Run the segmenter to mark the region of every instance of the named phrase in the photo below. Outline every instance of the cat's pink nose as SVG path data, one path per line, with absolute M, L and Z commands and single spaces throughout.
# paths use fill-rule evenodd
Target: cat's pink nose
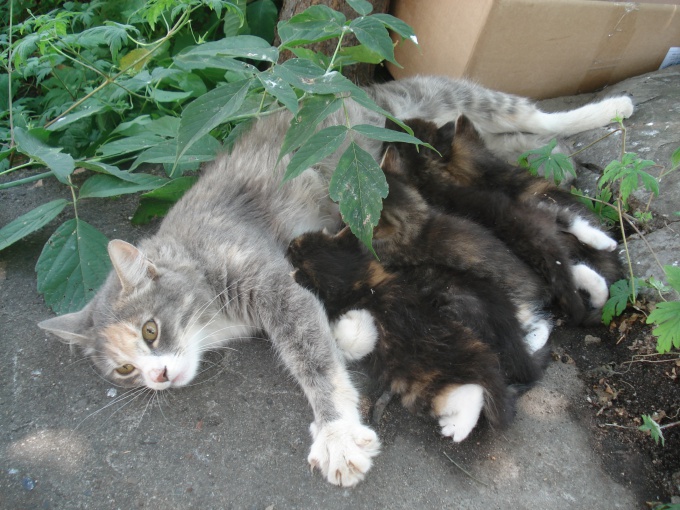
M 167 367 L 162 368 L 164 369 L 154 369 L 150 371 L 150 377 L 153 382 L 162 383 L 168 381 L 167 372 Z

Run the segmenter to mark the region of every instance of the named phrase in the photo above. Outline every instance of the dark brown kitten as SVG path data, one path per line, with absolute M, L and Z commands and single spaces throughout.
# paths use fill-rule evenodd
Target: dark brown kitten
M 324 304 L 332 321 L 341 322 L 358 318 L 359 310 L 368 311 L 376 324 L 378 329 L 364 328 L 368 332 L 361 338 L 353 339 L 355 351 L 370 352 L 373 348 L 372 365 L 380 380 L 402 398 L 403 404 L 412 411 L 427 411 L 439 419 L 443 434 L 459 441 L 463 440 L 476 424 L 482 410 L 492 426 L 499 428 L 506 426 L 512 418 L 515 391 L 508 386 L 501 371 L 498 354 L 470 327 L 440 310 L 440 290 L 417 285 L 418 278 L 403 271 L 391 271 L 375 260 L 354 236 L 346 232 L 336 236 L 318 232 L 306 234 L 295 239 L 289 247 L 288 257 L 296 268 L 295 279 L 299 284 L 315 292 Z M 454 289 L 449 286 L 448 294 L 457 294 L 466 305 L 457 307 L 461 315 L 475 304 L 484 306 L 482 287 L 484 282 L 460 275 L 463 285 Z M 502 315 L 511 323 L 514 319 L 514 307 L 509 300 L 496 299 L 495 314 Z M 336 336 L 343 336 L 342 328 L 335 327 Z M 352 353 L 344 353 L 350 358 L 359 358 Z M 339 344 L 347 339 L 338 338 Z
M 488 228 L 543 279 L 553 298 L 574 323 L 596 322 L 600 315 L 599 309 L 607 299 L 609 285 L 621 276 L 619 257 L 612 251 L 617 244 L 605 234 L 591 226 L 585 218 L 586 213 L 573 196 L 541 178 L 532 176 L 525 170 L 505 163 L 489 152 L 473 126 L 464 116 L 439 128 L 433 123 L 418 119 L 407 121 L 416 136 L 435 147 L 440 154 L 426 148 L 417 151 L 409 144 L 391 144 L 399 151 L 400 163 L 398 170 L 400 178 L 416 186 L 428 203 L 450 213 L 473 220 Z M 587 291 L 588 296 L 580 296 L 579 290 Z

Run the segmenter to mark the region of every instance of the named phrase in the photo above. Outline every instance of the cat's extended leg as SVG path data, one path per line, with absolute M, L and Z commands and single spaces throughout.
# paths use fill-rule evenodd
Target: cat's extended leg
M 349 361 L 359 360 L 372 352 L 376 344 L 378 337 L 378 331 L 372 316 L 367 310 L 350 310 L 331 325 L 331 330 L 338 346 L 345 358 Z
M 433 402 L 433 412 L 438 418 L 442 435 L 452 438 L 454 442 L 461 442 L 469 435 L 477 423 L 484 405 L 484 388 L 477 384 L 464 384 L 462 385 L 453 385 L 436 397 Z
M 606 280 L 594 270 L 584 264 L 577 264 L 572 267 L 572 274 L 576 287 L 587 292 L 590 296 L 591 305 L 595 308 L 600 308 L 604 306 L 609 296 L 608 286 Z
M 362 424 L 358 407 L 359 395 L 351 380 L 333 340 L 324 309 L 314 296 L 289 278 L 285 269 L 279 268 L 261 275 L 268 289 L 279 289 L 261 296 L 258 312 L 264 328 L 268 333 L 282 360 L 301 386 L 313 409 L 315 419 L 310 428 L 314 442 L 307 460 L 313 468 L 318 468 L 331 484 L 353 486 L 362 480 L 372 464 L 372 458 L 379 453 L 380 443 L 374 431 Z

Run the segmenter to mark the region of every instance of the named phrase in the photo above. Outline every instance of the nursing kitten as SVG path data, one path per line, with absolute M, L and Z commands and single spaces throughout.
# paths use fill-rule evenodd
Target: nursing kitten
M 313 443 L 307 461 L 332 483 L 351 487 L 363 479 L 380 447 L 376 433 L 361 423 L 357 392 L 349 378 L 344 360 L 334 343 L 324 309 L 313 294 L 296 284 L 289 276 L 291 266 L 284 256 L 291 240 L 302 233 L 340 225 L 338 210 L 328 196 L 328 183 L 339 156 L 331 157 L 282 186 L 280 182 L 291 155 L 277 163 L 278 153 L 293 115 L 284 111 L 261 119 L 237 142 L 232 153 L 221 155 L 204 169 L 200 179 L 169 212 L 156 234 L 141 241 L 137 247 L 117 239 L 108 245 L 114 271 L 84 310 L 41 322 L 39 326 L 84 349 L 102 375 L 117 385 L 144 386 L 157 390 L 186 386 L 196 376 L 204 351 L 225 345 L 231 340 L 263 332 L 268 335 L 280 359 L 301 386 L 315 414 L 311 428 Z M 604 125 L 617 115 L 629 117 L 634 109 L 629 97 L 612 98 L 568 112 L 543 113 L 529 100 L 485 89 L 467 82 L 435 77 L 416 77 L 367 88 L 366 92 L 384 108 L 400 118 L 425 117 L 443 124 L 465 113 L 499 154 L 530 148 L 521 132 L 543 137 L 570 134 Z M 347 123 L 384 126 L 385 118 L 349 99 L 344 100 L 345 107 L 329 116 L 319 127 Z M 382 142 L 357 137 L 357 141 L 378 160 Z
M 500 370 L 499 356 L 465 322 L 455 320 L 438 308 L 436 295 L 429 295 L 417 279 L 407 277 L 408 270 L 391 271 L 376 261 L 354 236 L 345 232 L 335 236 L 320 232 L 308 233 L 293 240 L 287 253 L 296 270 L 294 276 L 296 282 L 316 293 L 325 306 L 330 320 L 335 322 L 334 333 L 339 344 L 349 359 L 357 359 L 370 352 L 374 371 L 383 385 L 400 395 L 403 405 L 411 411 L 429 412 L 439 420 L 442 434 L 458 442 L 466 438 L 475 426 L 482 410 L 492 427 L 502 428 L 508 425 L 513 415 L 515 391 L 508 386 Z M 448 291 L 458 294 L 469 305 L 458 307 L 461 316 L 478 304 L 486 312 L 501 316 L 512 323 L 514 308 L 508 299 L 496 299 L 490 304 L 480 298 L 489 283 L 460 273 L 461 285 Z M 504 293 L 495 293 L 495 299 Z
M 406 120 L 416 136 L 435 147 L 440 154 L 426 148 L 418 150 L 404 143 L 394 144 L 403 160 L 402 176 L 417 187 L 427 201 L 449 213 L 466 217 L 487 227 L 544 280 L 554 299 L 574 323 L 599 322 L 601 308 L 607 300 L 609 285 L 620 278 L 621 272 L 615 241 L 589 223 L 584 209 L 572 195 L 542 178 L 530 175 L 526 170 L 507 164 L 489 152 L 472 123 L 462 115 L 458 120 L 438 128 L 434 123 L 419 119 Z M 588 292 L 589 303 L 584 303 L 577 290 Z

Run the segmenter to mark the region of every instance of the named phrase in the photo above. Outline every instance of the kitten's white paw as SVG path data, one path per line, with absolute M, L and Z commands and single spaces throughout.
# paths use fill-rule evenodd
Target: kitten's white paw
M 540 319 L 533 323 L 524 338 L 525 343 L 530 354 L 534 353 L 543 347 L 548 342 L 552 327 L 551 323 L 545 319 Z
M 568 231 L 583 243 L 588 245 L 598 250 L 613 251 L 617 248 L 617 242 L 609 237 L 607 234 L 592 226 L 585 220 L 579 217 L 575 219 L 569 228 Z
M 372 458 L 380 452 L 380 442 L 375 432 L 357 421 L 344 419 L 335 421 L 318 428 L 313 422 L 310 426 L 310 431 L 314 440 L 308 457 L 308 461 L 312 468 L 318 468 L 331 484 L 348 487 L 353 486 L 362 480 L 372 464 Z
M 601 308 L 606 302 L 609 296 L 609 290 L 605 279 L 592 269 L 584 264 L 577 264 L 572 267 L 572 274 L 576 287 L 587 292 L 590 296 L 591 305 L 595 308 Z
M 475 384 L 465 384 L 452 389 L 448 394 L 444 403 L 437 411 L 442 435 L 452 438 L 454 442 L 459 442 L 465 439 L 470 433 L 476 425 L 483 407 L 484 401 L 484 391 L 482 386 Z
M 332 334 L 335 339 L 345 358 L 350 361 L 360 359 L 370 353 L 374 348 L 378 338 L 378 331 L 375 325 L 373 318 L 369 312 L 365 310 L 350 310 L 337 320 L 331 327 Z

